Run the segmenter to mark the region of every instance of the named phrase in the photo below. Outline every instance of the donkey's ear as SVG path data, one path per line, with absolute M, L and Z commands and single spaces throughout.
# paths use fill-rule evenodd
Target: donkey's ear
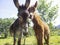
M 19 8 L 20 4 L 19 6 L 18 0 L 13 0 L 14 3 L 17 8 Z
M 26 0 L 25 4 L 26 8 L 28 8 L 30 3 L 30 0 Z
M 34 6 L 36 9 L 37 5 L 37 0 Z

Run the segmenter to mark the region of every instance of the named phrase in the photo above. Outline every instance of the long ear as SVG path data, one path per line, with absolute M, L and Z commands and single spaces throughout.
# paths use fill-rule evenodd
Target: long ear
M 25 5 L 27 9 L 30 3 L 30 0 L 26 0 Z
M 36 5 L 31 6 L 28 10 L 31 14 L 32 11 L 32 13 L 36 11 L 35 10 L 37 6 L 37 0 L 35 4 Z
M 20 4 L 19 6 L 18 0 L 13 0 L 14 3 L 17 8 L 19 8 Z
M 37 5 L 37 0 L 34 6 L 36 9 Z

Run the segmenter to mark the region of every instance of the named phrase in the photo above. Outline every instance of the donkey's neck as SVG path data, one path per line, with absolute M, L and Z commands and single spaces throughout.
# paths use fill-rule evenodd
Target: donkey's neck
M 37 25 L 35 26 L 42 24 L 42 21 L 40 17 L 37 13 L 34 13 L 34 17 L 32 21 L 33 21 L 34 25 Z

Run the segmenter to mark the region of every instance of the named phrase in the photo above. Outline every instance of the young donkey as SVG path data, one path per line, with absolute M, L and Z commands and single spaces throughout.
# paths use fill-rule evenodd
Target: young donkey
M 39 17 L 38 13 L 35 12 L 35 8 L 37 7 L 37 1 L 35 5 L 36 6 L 33 6 L 29 8 L 29 12 L 32 13 L 30 18 L 31 18 L 34 25 L 33 28 L 35 32 L 35 35 L 37 39 L 37 44 L 40 45 L 44 45 L 44 44 L 43 41 L 44 43 L 43 39 L 45 39 L 46 44 L 49 45 L 49 32 L 50 34 L 49 26 L 41 20 L 40 15 Z
M 21 40 L 22 34 L 23 32 L 25 36 L 26 35 L 28 31 L 28 20 L 30 13 L 29 15 L 28 7 L 30 3 L 30 0 L 26 0 L 26 1 L 25 5 L 20 6 L 18 2 L 18 0 L 13 0 L 14 3 L 18 10 L 18 17 L 15 21 L 11 26 L 10 29 L 10 33 L 13 34 L 14 40 L 14 44 L 12 45 L 16 45 L 16 35 L 18 34 L 19 35 L 18 40 L 18 41 L 17 45 L 21 45 Z

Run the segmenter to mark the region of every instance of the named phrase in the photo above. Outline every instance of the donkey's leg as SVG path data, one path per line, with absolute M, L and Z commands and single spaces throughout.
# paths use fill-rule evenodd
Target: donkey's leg
M 47 42 L 46 40 L 47 45 L 49 45 L 49 33 L 47 36 Z
M 44 36 L 42 32 L 39 36 L 38 42 L 39 40 L 39 45 L 44 45 L 44 40 L 43 42 Z
M 21 42 L 22 32 L 21 32 L 18 39 L 18 45 L 21 45 Z
M 18 45 L 21 45 L 21 38 L 19 38 L 18 41 Z
M 45 43 L 48 45 L 49 45 L 49 34 L 45 36 L 44 35 Z
M 14 37 L 13 35 L 14 40 L 14 44 L 12 45 L 16 45 L 16 33 L 14 31 Z
M 44 37 L 44 32 L 42 31 L 41 33 L 40 29 L 37 33 L 36 31 L 35 33 L 37 40 L 37 45 L 44 45 L 44 42 L 43 44 L 44 41 L 43 42 Z
M 36 35 L 37 41 L 37 45 L 45 45 L 43 43 L 43 39 L 42 35 Z
M 44 35 L 45 44 L 48 44 L 46 43 L 47 41 L 47 37 L 48 36 Z

